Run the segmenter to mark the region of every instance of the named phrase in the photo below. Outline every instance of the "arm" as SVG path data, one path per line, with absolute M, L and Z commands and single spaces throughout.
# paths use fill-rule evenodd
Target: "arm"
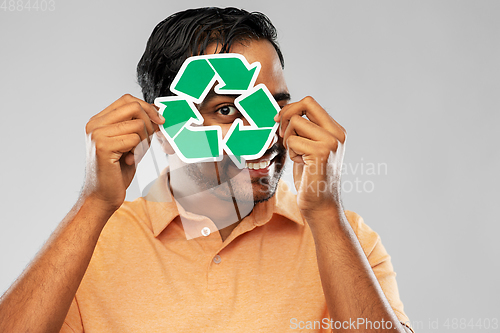
M 34 259 L 18 279 L 0 299 L 0 332 L 59 332 L 72 301 L 87 268 L 101 231 L 112 214 L 118 209 L 125 199 L 126 189 L 130 184 L 134 175 L 136 163 L 145 153 L 149 142 L 149 137 L 158 127 L 152 121 L 158 124 L 163 123 L 154 107 L 129 95 L 125 95 L 100 113 L 91 118 L 86 128 L 88 139 L 88 149 L 85 184 L 79 199 L 73 208 L 63 220 Z
M 358 240 L 341 207 L 320 213 L 307 219 L 315 240 L 318 266 L 325 295 L 331 318 L 338 321 L 353 321 L 357 323 L 353 331 L 371 332 L 364 321 L 378 322 L 382 332 L 403 332 L 404 327 L 400 323 L 385 296 Z
M 343 212 L 340 197 L 340 180 L 346 135 L 345 131 L 312 97 L 307 97 L 300 101 L 286 106 L 274 119 L 280 123 L 279 134 L 294 164 L 293 168 L 295 185 L 297 189 L 297 203 L 302 214 L 309 226 L 315 241 L 319 272 L 330 316 L 333 320 L 348 323 L 360 318 L 385 324 L 379 332 L 405 332 L 384 294 L 375 276 L 356 236 Z M 345 327 L 342 331 L 355 331 L 372 332 L 363 326 L 359 327 Z M 302 117 L 304 114 L 308 119 Z

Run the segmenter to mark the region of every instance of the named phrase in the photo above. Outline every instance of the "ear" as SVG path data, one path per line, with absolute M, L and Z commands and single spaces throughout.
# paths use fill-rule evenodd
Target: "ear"
M 163 150 L 166 154 L 171 155 L 175 154 L 175 152 L 171 145 L 170 144 L 161 131 L 156 131 L 156 136 Z

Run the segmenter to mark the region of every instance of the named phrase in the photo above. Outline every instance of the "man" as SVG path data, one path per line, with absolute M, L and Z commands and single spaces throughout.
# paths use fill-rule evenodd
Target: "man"
M 275 332 L 300 330 L 323 331 L 404 332 L 407 319 L 399 297 L 391 263 L 378 237 L 356 214 L 343 211 L 340 199 L 340 178 L 345 136 L 345 130 L 310 96 L 292 104 L 283 74 L 283 57 L 277 44 L 275 29 L 264 15 L 235 9 L 204 8 L 173 14 L 154 29 L 138 67 L 138 75 L 145 101 L 126 94 L 90 120 L 86 127 L 89 143 L 85 183 L 79 200 L 28 268 L 2 298 L 0 305 L 0 332 Z M 256 84 L 265 84 L 282 109 L 275 119 L 279 126 L 276 138 L 260 159 L 247 162 L 247 167 L 239 171 L 226 156 L 219 162 L 185 164 L 173 153 L 172 148 L 158 130 L 165 121 L 152 104 L 155 98 L 168 95 L 171 82 L 186 58 L 194 54 L 239 53 L 251 63 L 260 62 L 261 68 Z M 170 167 L 162 173 L 146 197 L 124 204 L 125 193 L 135 173 L 136 163 L 145 154 L 151 135 L 156 132 L 169 159 Z M 217 94 L 212 90 L 198 107 L 206 125 L 221 126 L 223 136 L 237 117 L 247 122 L 233 105 L 236 96 Z M 292 195 L 279 180 L 287 152 L 292 161 L 297 196 Z

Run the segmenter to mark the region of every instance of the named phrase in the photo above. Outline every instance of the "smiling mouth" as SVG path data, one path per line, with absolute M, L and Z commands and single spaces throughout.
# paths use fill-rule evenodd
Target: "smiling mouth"
M 278 157 L 278 152 L 276 148 L 272 147 L 260 158 L 255 160 L 253 160 L 245 161 L 245 168 L 249 169 L 250 170 L 254 170 L 267 171 L 269 167 L 274 161 L 277 155 Z
M 270 164 L 271 162 L 270 160 L 266 160 L 264 161 L 250 162 L 246 162 L 244 167 L 252 170 L 258 170 L 267 168 Z

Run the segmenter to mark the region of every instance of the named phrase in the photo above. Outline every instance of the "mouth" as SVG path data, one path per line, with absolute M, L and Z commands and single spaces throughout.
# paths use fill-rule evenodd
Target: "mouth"
M 271 162 L 270 160 L 260 161 L 256 160 L 253 162 L 249 162 L 247 161 L 245 165 L 245 168 L 247 168 L 251 170 L 258 170 L 267 168 L 270 164 Z
M 272 146 L 262 157 L 258 159 L 245 161 L 245 168 L 248 169 L 251 176 L 267 176 L 269 173 L 269 171 L 274 165 L 276 158 L 279 154 L 277 150 Z

